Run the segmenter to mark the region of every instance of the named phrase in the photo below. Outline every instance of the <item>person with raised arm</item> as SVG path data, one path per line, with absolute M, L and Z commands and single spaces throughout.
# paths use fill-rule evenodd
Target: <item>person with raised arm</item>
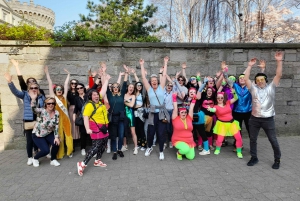
M 27 91 L 28 85 L 30 83 L 36 83 L 37 85 L 37 80 L 35 78 L 31 77 L 27 78 L 26 83 L 21 72 L 19 68 L 19 62 L 13 59 L 11 59 L 11 61 L 14 66 L 16 70 L 19 82 L 19 84 L 21 88 L 23 91 Z M 39 89 L 41 95 L 45 96 L 45 94 L 43 90 L 41 89 Z
M 193 138 L 193 132 L 192 134 L 193 127 L 192 123 L 195 103 L 196 103 L 196 95 L 194 95 L 193 99 L 189 107 L 189 113 L 188 110 L 184 107 L 178 108 L 177 103 L 177 93 L 173 93 L 172 97 L 173 103 L 173 108 L 172 119 L 173 127 L 172 144 L 178 149 L 177 154 L 177 158 L 178 160 L 182 160 L 182 155 L 185 155 L 187 159 L 191 160 L 195 158 L 195 153 L 194 148 L 196 145 Z
M 90 90 L 88 96 L 88 101 L 84 108 L 83 114 L 84 120 L 84 124 L 87 134 L 90 134 L 92 141 L 92 147 L 87 153 L 83 161 L 77 163 L 77 171 L 79 176 L 83 176 L 83 172 L 91 158 L 96 155 L 96 158 L 94 164 L 95 167 L 105 167 L 108 165 L 101 161 L 102 155 L 105 149 L 107 142 L 109 136 L 108 127 L 109 122 L 107 114 L 107 110 L 104 104 L 100 100 L 102 96 L 103 98 L 106 94 L 109 79 L 112 78 L 107 74 L 104 76 L 102 76 L 103 86 L 99 92 L 95 89 Z
M 247 165 L 249 166 L 253 166 L 258 163 L 257 150 L 257 138 L 261 127 L 264 130 L 272 146 L 274 154 L 274 163 L 272 166 L 273 169 L 279 169 L 280 165 L 281 153 L 280 147 L 276 136 L 274 116 L 275 116 L 275 88 L 279 86 L 280 80 L 282 76 L 282 65 L 283 61 L 284 53 L 280 51 L 275 52 L 275 58 L 277 63 L 276 74 L 271 83 L 267 84 L 268 82 L 267 75 L 263 73 L 256 73 L 254 83 L 249 80 L 251 70 L 253 66 L 256 62 L 256 58 L 254 58 L 249 61 L 247 69 L 245 70 L 245 74 L 244 78 L 247 87 L 250 91 L 252 96 L 252 109 L 251 116 L 249 120 L 250 142 L 250 150 L 251 158 Z
M 230 106 L 230 105 L 234 103 L 238 98 L 234 90 L 235 89 L 231 89 L 232 95 L 233 93 L 233 98 L 227 101 L 227 97 L 226 93 L 222 92 L 218 92 L 217 95 L 217 103 L 213 108 L 209 107 L 208 106 L 208 111 L 216 113 L 217 120 L 212 132 L 218 135 L 216 143 L 216 149 L 214 153 L 214 154 L 219 156 L 222 143 L 226 135 L 227 136 L 232 136 L 234 137 L 236 141 L 237 153 L 237 157 L 239 158 L 243 158 L 242 151 L 242 139 L 240 133 L 240 129 L 238 121 L 234 120 L 232 116 L 232 110 Z
M 143 59 L 140 59 L 141 72 L 143 84 L 148 93 L 150 104 L 148 120 L 148 124 L 147 145 L 148 147 L 144 155 L 149 157 L 154 148 L 152 148 L 154 135 L 156 133 L 159 139 L 159 149 L 160 153 L 159 156 L 159 160 L 164 160 L 164 155 L 163 150 L 164 148 L 165 138 L 164 134 L 166 130 L 167 126 L 167 122 L 170 122 L 170 116 L 163 103 L 164 99 L 164 90 L 166 82 L 167 68 L 167 64 L 170 58 L 166 56 L 164 59 L 164 65 L 161 82 L 159 84 L 159 77 L 155 74 L 150 75 L 150 84 L 148 81 L 145 74 L 144 61 Z
M 12 81 L 12 77 L 9 73 L 5 73 L 5 78 L 7 81 L 9 88 L 14 95 L 18 98 L 22 99 L 24 105 L 23 110 L 23 114 L 24 128 L 25 132 L 24 133 L 26 137 L 26 147 L 28 159 L 27 161 L 27 165 L 32 165 L 33 163 L 33 153 L 34 143 L 32 138 L 32 134 L 35 122 L 37 115 L 32 111 L 31 106 L 31 99 L 30 94 L 37 94 L 37 107 L 43 107 L 44 102 L 45 98 L 46 97 L 39 93 L 39 86 L 38 84 L 33 82 L 28 83 L 28 86 L 26 91 L 17 89 Z
M 113 83 L 111 92 L 109 89 L 106 91 L 106 95 L 110 106 L 109 111 L 109 112 L 111 116 L 112 117 L 110 122 L 109 123 L 109 130 L 111 142 L 111 149 L 113 152 L 112 160 L 117 160 L 117 156 L 119 155 L 119 157 L 123 158 L 124 156 L 123 151 L 121 151 L 122 146 L 123 142 L 124 134 L 125 115 L 124 96 L 126 92 L 128 76 L 128 68 L 124 65 L 125 72 L 124 75 L 124 81 L 122 85 L 122 86 L 118 83 Z M 117 136 L 118 138 L 118 147 L 117 144 Z M 102 71 L 105 72 L 105 70 Z
M 73 155 L 73 140 L 71 130 L 71 125 L 67 108 L 67 96 L 69 84 L 70 74 L 65 68 L 64 70 L 67 74 L 67 76 L 64 85 L 55 85 L 53 89 L 53 84 L 48 70 L 48 66 L 45 66 L 44 70 L 46 75 L 49 87 L 49 96 L 55 98 L 56 102 L 56 106 L 55 108 L 59 113 L 60 118 L 59 119 L 59 132 L 58 130 L 60 141 L 61 141 L 57 155 L 57 159 L 61 159 L 64 157 L 65 153 L 65 143 L 67 147 L 67 155 L 71 158 Z

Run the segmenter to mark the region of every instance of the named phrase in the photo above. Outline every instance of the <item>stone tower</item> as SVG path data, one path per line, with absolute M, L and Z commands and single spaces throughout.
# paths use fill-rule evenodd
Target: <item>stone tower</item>
M 31 21 L 37 25 L 40 26 L 47 28 L 52 30 L 54 26 L 55 22 L 55 13 L 50 9 L 39 5 L 35 5 L 33 0 L 30 0 L 30 3 L 24 2 L 23 3 L 18 0 L 7 0 L 7 3 L 10 7 L 12 9 L 20 15 L 22 15 L 26 20 Z

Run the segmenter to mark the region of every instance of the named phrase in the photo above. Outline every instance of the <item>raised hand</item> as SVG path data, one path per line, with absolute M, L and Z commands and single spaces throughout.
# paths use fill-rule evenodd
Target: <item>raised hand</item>
M 104 62 L 100 62 L 100 66 L 101 66 L 103 72 L 106 72 L 107 68 L 106 63 Z
M 252 66 L 256 63 L 257 59 L 256 58 L 252 58 L 248 63 L 248 66 Z
M 130 73 L 135 74 L 135 69 L 131 68 L 130 69 Z
M 125 74 L 125 72 L 120 72 L 119 75 L 124 76 Z
M 181 72 L 182 71 L 178 71 L 175 76 L 176 80 L 177 79 Z
M 164 61 L 166 64 L 169 60 L 169 57 L 167 56 L 164 57 Z
M 282 61 L 283 59 L 284 53 L 281 51 L 277 51 L 275 54 L 275 59 L 278 61 Z
M 144 59 L 141 58 L 139 61 L 140 65 L 143 66 L 144 64 Z
M 206 83 L 209 81 L 208 77 L 204 77 L 204 78 L 203 82 Z
M 12 82 L 12 77 L 9 73 L 5 73 L 4 76 L 9 84 L 10 83 Z
M 70 74 L 70 72 L 66 69 L 63 70 L 68 74 Z
M 13 59 L 11 59 L 12 64 L 16 67 L 18 67 L 19 63 L 19 62 Z
M 181 69 L 186 69 L 187 66 L 185 62 L 183 63 L 182 63 L 181 67 L 183 68 Z
M 199 71 L 196 73 L 196 76 L 199 76 L 200 78 L 201 74 Z
M 261 68 L 265 68 L 266 67 L 266 63 L 265 60 L 260 60 L 259 63 L 260 61 L 259 65 L 256 65 Z
M 124 64 L 123 63 L 123 68 L 124 68 L 126 73 L 130 72 L 129 71 L 129 67 Z
M 221 68 L 223 72 L 225 68 L 226 69 L 227 68 L 228 70 L 228 65 L 226 65 L 226 61 L 222 61 L 221 64 Z

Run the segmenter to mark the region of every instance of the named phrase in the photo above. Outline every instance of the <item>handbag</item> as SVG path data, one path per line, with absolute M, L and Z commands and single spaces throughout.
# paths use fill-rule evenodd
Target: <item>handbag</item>
M 101 133 L 102 131 L 103 134 L 107 134 L 108 130 L 107 126 L 106 125 L 102 125 L 100 128 L 99 126 L 93 118 L 92 116 L 94 115 L 96 111 L 100 106 L 94 110 L 92 115 L 90 117 L 95 123 Z M 105 116 L 103 110 L 102 111 L 103 115 L 103 116 L 105 120 Z
M 76 117 L 75 121 L 75 125 L 78 126 L 84 126 L 84 122 L 83 117 L 80 113 L 80 116 Z
M 82 108 L 80 112 L 80 115 L 76 117 L 75 122 L 74 122 L 76 126 L 84 126 L 84 122 L 83 115 L 82 114 L 85 107 L 85 102 L 81 100 L 81 98 L 78 99 L 82 101 L 80 101 L 82 105 Z
M 36 123 L 36 121 L 31 121 L 33 122 L 24 122 L 24 130 L 32 130 L 34 127 Z
M 166 116 L 164 116 L 164 119 L 160 119 L 163 123 L 169 123 L 167 119 Z M 160 105 L 161 105 L 160 101 L 159 100 L 156 93 L 153 89 L 154 93 L 155 93 L 156 97 Z M 163 107 L 166 107 L 163 105 Z M 164 114 L 165 115 L 165 114 Z

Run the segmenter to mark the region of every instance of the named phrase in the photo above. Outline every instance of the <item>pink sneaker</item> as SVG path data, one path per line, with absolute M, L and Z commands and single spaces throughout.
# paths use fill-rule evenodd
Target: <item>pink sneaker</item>
M 94 166 L 99 167 L 105 167 L 108 165 L 106 164 L 101 161 L 101 159 L 98 160 L 96 160 L 95 159 Z
M 79 176 L 83 176 L 83 172 L 84 170 L 87 166 L 82 162 L 78 162 L 77 164 L 77 168 L 78 174 Z

